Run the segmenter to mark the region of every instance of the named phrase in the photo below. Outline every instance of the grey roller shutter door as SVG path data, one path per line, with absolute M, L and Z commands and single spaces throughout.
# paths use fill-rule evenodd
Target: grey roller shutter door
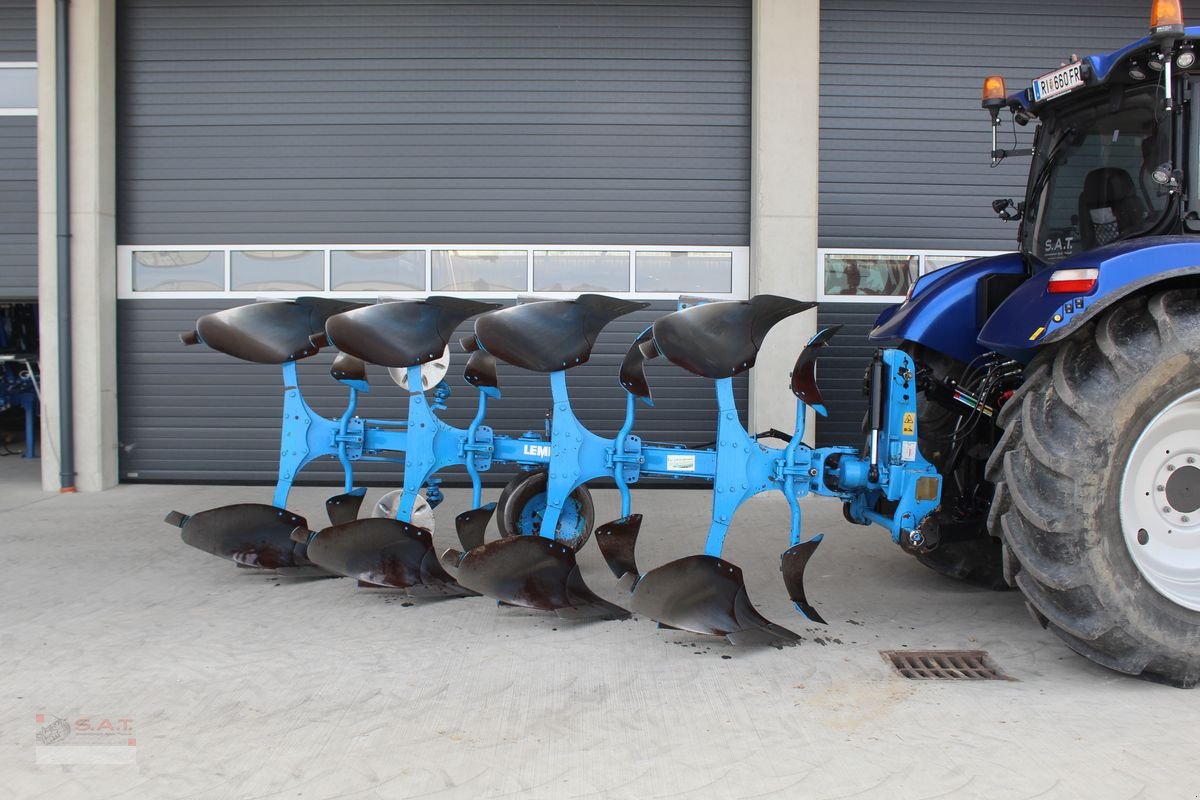
M 866 338 L 882 306 L 875 304 L 858 304 L 828 303 L 818 307 L 818 327 L 843 326 L 818 363 L 818 380 L 829 416 L 818 420 L 815 438 L 818 446 L 841 445 L 858 446 L 862 440 L 862 422 L 868 406 L 863 393 L 865 371 L 875 347 Z
M 194 0 L 131 0 L 122 4 L 119 27 L 119 241 L 126 244 L 447 242 L 492 243 L 749 244 L 749 4 L 744 0 L 453 2 L 338 3 L 286 0 L 211 3 Z
M 37 297 L 37 183 L 36 179 L 37 119 L 31 116 L 0 116 L 0 300 L 31 299 Z
M 627 2 L 255 2 L 217 3 L 129 0 L 119 16 L 118 237 L 122 244 L 365 243 L 749 245 L 750 12 L 746 0 Z M 278 370 L 179 345 L 175 336 L 202 314 L 234 303 L 180 300 L 121 300 L 119 307 L 121 477 L 128 480 L 266 481 L 274 479 L 280 397 Z M 646 439 L 701 444 L 712 440 L 716 415 L 710 384 L 669 365 L 652 367 L 657 407 L 640 410 L 636 432 Z M 653 318 L 674 308 L 658 302 L 652 310 L 618 320 L 603 334 L 591 363 L 569 374 L 581 420 L 606 435 L 615 434 L 625 402 L 615 376 L 626 346 Z M 504 398 L 491 407 L 487 421 L 502 433 L 541 429 L 548 400 L 545 376 L 508 369 L 502 375 Z M 322 413 L 338 412 L 345 391 L 329 379 L 324 355 L 300 369 L 307 391 Z M 361 414 L 402 418 L 405 396 L 377 369 Z M 460 377 L 463 359 L 455 348 L 449 421 L 466 425 L 475 401 Z M 364 466 L 367 481 L 395 483 L 396 469 Z M 304 477 L 332 478 L 333 464 L 307 470 Z M 747 382 L 740 378 L 735 393 L 744 409 Z
M 36 9 L 35 0 L 0 0 L 0 62 L 33 62 L 37 61 L 36 50 Z
M 1013 250 L 1017 227 L 1000 222 L 989 209 L 992 197 L 1021 197 L 1029 161 L 1021 158 L 989 169 L 990 132 L 987 115 L 980 107 L 981 82 L 987 74 L 1002 74 L 1013 92 L 1071 56 L 1111 51 L 1147 35 L 1150 3 L 1115 0 L 1050 4 L 1021 1 L 999 5 L 981 0 L 901 2 L 886 0 L 827 0 L 821 4 L 821 100 L 819 245 L 830 248 Z M 832 414 L 818 426 L 817 439 L 820 444 L 841 444 L 858 440 L 865 402 L 861 394 L 861 377 L 872 349 L 864 338 L 882 305 L 827 303 L 820 310 L 821 324 L 846 324 L 822 363 L 823 383 Z M 1184 20 L 1200 20 L 1200 2 L 1184 2 Z M 1005 114 L 1002 146 L 1011 146 L 1011 127 Z
M 37 127 L 36 117 L 0 117 L 0 300 L 29 299 L 37 296 L 36 146 Z M 36 62 L 35 4 L 33 0 L 0 0 L 0 62 Z

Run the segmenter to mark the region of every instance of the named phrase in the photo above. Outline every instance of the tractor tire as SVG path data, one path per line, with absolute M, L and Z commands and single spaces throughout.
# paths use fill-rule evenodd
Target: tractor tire
M 1078 653 L 1112 670 L 1179 687 L 1193 687 L 1200 678 L 1200 524 L 1196 512 L 1200 497 L 1200 291 L 1175 289 L 1118 303 L 1063 342 L 1038 355 L 1028 367 L 1023 385 L 1001 413 L 1005 431 L 987 466 L 996 490 L 989 521 L 994 534 L 1001 536 L 1012 561 L 1009 568 L 1035 617 Z
M 546 504 L 548 478 L 545 470 L 537 470 L 516 476 L 505 488 L 497 504 L 495 515 L 498 530 L 502 537 L 537 534 Z M 590 492 L 586 486 L 578 486 L 567 498 L 556 531 L 558 541 L 576 551 L 582 548 L 590 537 L 594 523 L 594 507 Z
M 963 541 L 948 542 L 927 553 L 914 555 L 918 562 L 938 573 L 951 578 L 995 590 L 1007 590 L 1011 588 L 1005 580 L 1002 565 L 1002 544 L 988 532 L 986 521 L 981 519 L 978 537 Z M 950 454 L 946 446 L 947 438 L 953 433 L 958 416 L 935 402 L 928 401 L 922 392 L 917 399 L 918 427 L 918 444 L 922 455 L 944 475 L 946 464 Z M 907 344 L 904 349 L 917 362 L 923 364 L 941 375 L 961 373 L 964 364 L 933 350 L 914 344 Z

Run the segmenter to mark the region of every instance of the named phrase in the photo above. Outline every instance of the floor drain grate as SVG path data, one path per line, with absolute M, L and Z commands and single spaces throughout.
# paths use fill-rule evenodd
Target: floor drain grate
M 961 651 L 945 650 L 905 651 L 880 651 L 882 655 L 901 676 L 915 680 L 1013 680 L 998 669 L 984 650 L 967 650 Z

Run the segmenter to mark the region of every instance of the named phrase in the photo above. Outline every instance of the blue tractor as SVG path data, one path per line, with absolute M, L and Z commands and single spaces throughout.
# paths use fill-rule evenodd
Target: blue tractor
M 934 569 L 967 580 L 1021 589 L 1034 616 L 1078 653 L 1113 670 L 1179 686 L 1193 686 L 1200 677 L 1200 167 L 1200 67 L 1196 56 L 1200 27 L 1184 27 L 1178 0 L 1154 2 L 1149 36 L 1111 53 L 1076 58 L 1011 94 L 997 75 L 985 79 L 983 99 L 993 124 L 993 163 L 1015 155 L 1032 156 L 1024 199 L 993 202 L 998 217 L 1018 223 L 1018 252 L 967 261 L 919 278 L 904 303 L 882 312 L 871 335 L 875 341 L 901 342 L 918 367 L 920 448 L 945 479 L 939 507 L 903 538 L 902 546 Z M 1003 113 L 1019 126 L 1036 125 L 1031 149 L 1001 149 L 996 140 Z

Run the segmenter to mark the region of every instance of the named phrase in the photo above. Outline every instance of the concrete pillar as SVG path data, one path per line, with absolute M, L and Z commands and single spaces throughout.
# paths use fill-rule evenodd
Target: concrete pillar
M 115 0 L 74 0 L 69 4 L 71 213 L 72 323 L 76 486 L 82 491 L 99 491 L 117 484 L 115 168 Z M 45 490 L 60 489 L 56 215 L 55 0 L 37 0 L 39 87 L 38 149 L 39 301 L 43 398 L 42 439 L 42 480 Z
M 818 196 L 820 0 L 753 0 L 751 219 L 751 294 L 771 293 L 815 301 Z M 794 423 L 795 401 L 788 388 L 788 375 L 801 346 L 816 330 L 816 309 L 782 322 L 769 333 L 750 378 L 750 426 L 756 431 L 772 427 L 790 432 Z M 809 441 L 812 431 L 810 412 Z

